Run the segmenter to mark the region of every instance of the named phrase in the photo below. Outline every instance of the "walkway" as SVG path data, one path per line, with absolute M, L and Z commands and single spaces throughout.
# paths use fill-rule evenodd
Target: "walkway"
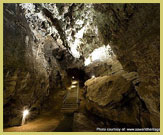
M 67 93 L 67 97 L 66 95 L 64 102 L 63 100 L 63 105 L 61 111 L 64 113 L 72 113 L 78 110 L 78 101 L 79 103 L 78 99 L 79 87 L 79 82 L 74 80 L 73 82 L 72 80 L 72 84 Z
M 72 127 L 73 129 L 73 122 L 74 116 L 74 112 L 78 111 L 79 105 L 78 107 L 79 100 L 78 102 L 79 94 L 78 96 L 79 92 L 79 82 L 74 80 L 75 81 L 72 81 L 71 87 L 69 89 L 66 96 L 64 102 L 63 100 L 63 105 L 61 110 L 64 114 L 64 119 L 62 120 L 54 131 L 55 132 L 71 132 L 73 131 Z

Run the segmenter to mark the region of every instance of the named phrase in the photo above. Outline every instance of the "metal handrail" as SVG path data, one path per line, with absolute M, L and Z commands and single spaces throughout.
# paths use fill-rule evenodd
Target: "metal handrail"
M 65 103 L 65 101 L 68 95 L 68 91 L 67 91 L 65 96 L 63 98 L 63 103 Z

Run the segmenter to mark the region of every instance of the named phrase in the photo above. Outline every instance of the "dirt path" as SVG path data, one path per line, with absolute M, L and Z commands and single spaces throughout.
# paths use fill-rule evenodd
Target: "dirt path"
M 58 125 L 62 119 L 62 118 L 61 114 L 55 114 L 51 115 L 53 114 L 47 115 L 49 114 L 41 116 L 40 117 L 22 126 L 13 127 L 4 129 L 4 132 L 50 132 L 55 130 L 55 129 Z
M 73 130 L 73 118 L 74 114 L 72 113 L 70 114 L 66 114 L 64 115 L 64 119 L 60 122 L 54 131 L 55 132 L 72 132 Z
M 35 120 L 31 121 L 26 124 L 22 126 L 18 126 L 7 128 L 4 129 L 4 132 L 72 132 L 73 118 L 73 112 L 71 115 L 71 113 L 66 115 L 60 112 L 61 113 L 56 113 L 57 112 L 53 113 L 49 113 L 45 115 L 41 115 L 37 118 Z M 84 108 L 82 107 L 83 103 L 82 102 L 79 108 L 80 111 L 83 112 Z M 82 97 L 80 91 L 79 95 L 80 99 Z M 74 95 L 74 92 L 71 96 L 75 95 L 76 97 L 76 92 Z M 75 97 L 75 101 L 76 103 L 76 99 Z M 68 102 L 67 100 L 66 102 Z

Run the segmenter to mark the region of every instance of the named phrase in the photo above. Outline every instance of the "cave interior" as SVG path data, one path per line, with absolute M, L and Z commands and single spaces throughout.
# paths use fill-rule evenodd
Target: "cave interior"
M 139 4 L 133 3 L 129 4 L 107 3 L 103 4 L 75 3 L 12 3 L 3 5 L 3 79 L 4 83 L 3 96 L 3 121 L 4 131 L 9 132 L 33 131 L 52 132 L 76 132 L 97 131 L 97 127 L 102 128 L 160 128 L 160 4 Z

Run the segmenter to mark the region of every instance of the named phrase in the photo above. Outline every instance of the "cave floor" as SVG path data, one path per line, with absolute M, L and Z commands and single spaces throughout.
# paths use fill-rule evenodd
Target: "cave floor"
M 64 115 L 63 113 L 54 111 L 55 112 L 52 112 L 40 115 L 39 117 L 29 122 L 22 126 L 17 126 L 6 128 L 5 127 L 4 132 L 62 132 L 71 132 L 72 130 L 73 116 L 69 115 Z M 79 111 L 82 112 L 83 112 L 83 103 L 81 99 L 80 107 L 79 105 Z M 82 93 L 83 89 L 80 89 L 79 98 L 82 99 L 82 97 Z
M 12 127 L 4 129 L 4 132 L 49 132 L 54 131 L 60 122 L 63 117 L 61 113 L 49 113 L 51 114 L 42 115 L 40 116 L 36 119 L 22 126 Z

